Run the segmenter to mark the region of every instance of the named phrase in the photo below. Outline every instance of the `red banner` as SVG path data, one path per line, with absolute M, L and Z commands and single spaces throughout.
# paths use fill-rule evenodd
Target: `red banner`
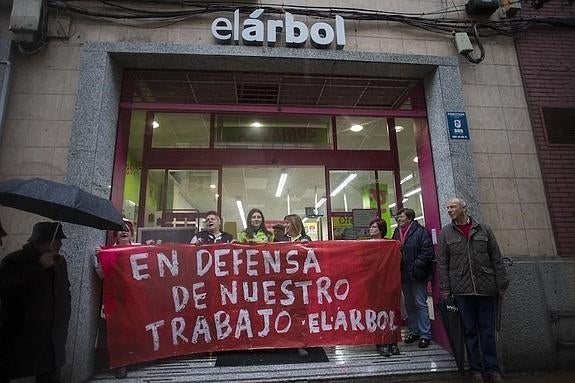
M 104 297 L 111 367 L 115 367 L 186 354 L 228 350 L 392 343 L 400 341 L 400 261 L 399 242 L 392 240 L 366 240 L 362 241 L 334 241 L 299 243 L 273 243 L 257 245 L 221 244 L 200 246 L 169 244 L 156 246 L 113 247 L 101 250 L 99 256 L 104 274 Z

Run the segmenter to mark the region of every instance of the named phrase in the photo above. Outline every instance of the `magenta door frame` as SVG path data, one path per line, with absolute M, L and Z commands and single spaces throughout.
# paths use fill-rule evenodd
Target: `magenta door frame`
M 142 103 L 121 102 L 113 179 L 112 201 L 117 206 L 122 206 L 124 176 L 128 147 L 128 137 L 131 109 L 148 110 L 145 145 L 147 152 L 142 165 L 141 193 L 145 199 L 146 178 L 145 174 L 149 168 L 220 168 L 224 166 L 240 166 L 250 165 L 273 166 L 290 165 L 295 166 L 320 164 L 325 167 L 326 182 L 329 181 L 329 170 L 392 170 L 395 176 L 397 206 L 401 206 L 401 190 L 395 131 L 390 123 L 390 143 L 392 150 L 386 151 L 345 151 L 332 149 L 324 150 L 218 149 L 155 149 L 151 147 L 151 138 L 147 133 L 152 131 L 150 116 L 159 111 L 168 112 L 239 113 L 274 114 L 327 115 L 337 116 L 344 115 L 383 117 L 398 117 L 413 118 L 416 126 L 416 144 L 426 225 L 429 230 L 439 233 L 440 221 L 430 137 L 426 120 L 427 114 L 425 108 L 419 105 L 416 110 L 390 110 L 290 107 L 239 105 L 207 105 Z M 447 337 L 437 315 L 432 324 L 433 339 L 445 348 L 449 349 Z M 434 302 L 439 300 L 440 294 L 437 274 L 435 274 L 432 290 Z M 331 226 L 328 213 L 328 230 L 331 236 Z M 326 208 L 331 212 L 329 197 Z

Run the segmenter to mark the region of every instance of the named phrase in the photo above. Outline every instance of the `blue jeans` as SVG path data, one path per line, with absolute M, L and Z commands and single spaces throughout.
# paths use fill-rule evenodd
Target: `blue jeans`
M 427 302 L 427 282 L 412 282 L 408 283 L 403 283 L 402 286 L 408 319 L 409 333 L 429 340 L 431 339 L 431 325 Z
M 498 364 L 496 348 L 496 296 L 491 296 L 457 295 L 455 297 L 463 324 L 465 337 L 465 342 L 470 370 L 478 372 L 485 373 L 500 372 Z

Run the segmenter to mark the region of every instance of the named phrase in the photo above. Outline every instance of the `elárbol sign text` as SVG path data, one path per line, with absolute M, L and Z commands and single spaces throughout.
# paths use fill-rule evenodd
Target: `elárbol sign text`
M 399 242 L 392 240 L 365 240 L 361 241 L 325 241 L 305 243 L 273 243 L 257 245 L 235 244 L 219 244 L 199 246 L 172 244 L 153 246 L 114 247 L 101 250 L 98 255 L 104 274 L 104 306 L 108 331 L 108 342 L 111 366 L 115 367 L 185 354 L 230 350 L 340 345 L 393 343 L 400 340 L 400 263 Z
M 278 19 L 269 19 L 265 22 L 259 19 L 264 14 L 264 9 L 258 9 L 249 14 L 249 18 L 240 23 L 240 10 L 235 10 L 233 20 L 224 17 L 220 17 L 214 20 L 211 27 L 212 34 L 218 43 L 227 44 L 232 43 L 239 44 L 241 38 L 246 45 L 254 45 L 261 46 L 265 43 L 269 46 L 276 46 L 279 34 L 285 31 L 285 44 L 289 47 L 300 47 L 305 45 L 309 38 L 313 47 L 321 49 L 329 48 L 334 41 L 337 49 L 343 49 L 345 45 L 345 30 L 344 19 L 340 16 L 335 15 L 335 27 L 325 22 L 317 22 L 309 27 L 301 21 L 296 21 L 291 13 L 285 12 L 284 20 Z

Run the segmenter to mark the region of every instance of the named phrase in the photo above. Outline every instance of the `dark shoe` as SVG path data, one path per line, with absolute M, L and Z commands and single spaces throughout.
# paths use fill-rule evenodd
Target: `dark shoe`
M 492 383 L 504 383 L 504 381 L 499 372 L 493 372 L 488 374 L 490 378 Z
M 125 367 L 121 367 L 119 368 L 114 370 L 114 374 L 117 379 L 123 379 L 127 377 L 127 368 Z
M 378 345 L 377 348 L 378 353 L 383 356 L 388 357 L 392 356 L 388 346 L 389 345 Z
M 421 348 L 427 348 L 430 344 L 430 340 L 428 339 L 422 338 L 419 340 L 418 347 Z
M 393 355 L 400 355 L 400 351 L 397 344 L 390 344 L 388 350 L 389 348 L 389 352 Z
M 420 339 L 419 335 L 415 335 L 412 334 L 408 335 L 404 341 L 406 344 L 412 343 Z
M 484 383 L 483 377 L 482 377 L 481 373 L 477 372 L 473 372 L 470 383 Z

